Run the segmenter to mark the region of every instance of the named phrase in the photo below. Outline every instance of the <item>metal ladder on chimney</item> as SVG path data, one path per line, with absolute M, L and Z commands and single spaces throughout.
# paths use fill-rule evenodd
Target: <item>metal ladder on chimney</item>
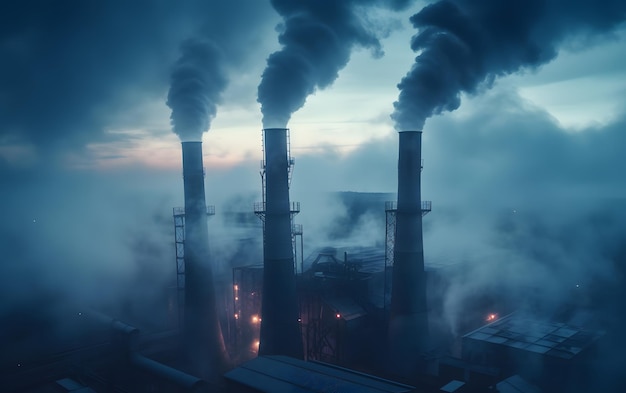
M 301 224 L 294 224 L 294 216 L 299 213 L 300 209 L 299 202 L 290 202 L 291 224 L 292 246 L 294 257 L 294 272 L 297 272 L 297 237 L 300 237 L 300 241 L 301 247 L 300 251 L 301 263 L 301 271 L 303 264 L 303 240 L 302 238 L 303 232 Z M 266 180 L 265 176 L 266 162 L 264 136 L 265 130 L 262 128 L 261 137 L 261 142 L 263 158 L 260 164 L 260 173 L 262 185 L 262 203 L 254 203 L 254 212 L 263 223 L 263 229 L 265 232 L 266 192 Z M 293 170 L 295 163 L 295 159 L 291 156 L 290 149 L 290 129 L 286 128 L 286 140 L 288 167 L 288 187 L 290 187 Z M 263 241 L 265 247 L 265 235 Z

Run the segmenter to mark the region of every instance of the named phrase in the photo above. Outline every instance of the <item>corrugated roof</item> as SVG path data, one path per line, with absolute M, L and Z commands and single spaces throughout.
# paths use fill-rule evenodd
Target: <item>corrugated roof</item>
M 529 383 L 519 375 L 514 375 L 498 383 L 497 386 L 498 392 L 503 393 L 541 393 L 541 390 L 535 386 Z
M 571 359 L 605 333 L 601 331 L 589 331 L 579 327 L 570 326 L 563 323 L 539 320 L 526 316 L 511 314 L 465 335 L 463 339 L 469 339 L 488 342 L 565 359 Z
M 370 393 L 400 393 L 414 391 L 413 387 L 335 366 L 317 362 L 307 362 L 283 356 L 262 356 L 254 359 L 229 372 L 224 376 L 229 380 L 248 387 L 260 392 L 276 392 L 285 391 L 301 393 L 310 393 L 314 392 L 323 393 L 329 392 L 340 393 L 355 393 L 359 392 Z

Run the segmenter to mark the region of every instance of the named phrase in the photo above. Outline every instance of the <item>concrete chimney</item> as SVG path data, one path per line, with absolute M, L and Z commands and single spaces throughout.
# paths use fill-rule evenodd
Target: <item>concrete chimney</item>
M 183 349 L 188 371 L 192 375 L 209 380 L 216 378 L 221 372 L 226 353 L 216 308 L 216 298 L 209 249 L 207 221 L 207 209 L 205 200 L 204 173 L 202 153 L 202 142 L 182 142 L 184 190 L 185 214 L 185 232 L 184 251 L 185 273 L 185 289 L 183 331 Z
M 421 355 L 427 348 L 428 338 L 428 322 L 426 296 L 426 277 L 424 267 L 422 226 L 421 179 L 421 131 L 404 131 L 399 133 L 398 186 L 394 256 L 389 331 L 390 364 L 394 371 L 407 378 L 417 369 L 422 366 Z
M 259 355 L 284 355 L 303 359 L 302 339 L 298 317 L 298 303 L 295 278 L 291 228 L 291 209 L 289 197 L 289 161 L 287 143 L 287 129 L 279 128 L 269 128 L 264 130 L 265 161 L 265 185 L 264 264 L 262 306 Z

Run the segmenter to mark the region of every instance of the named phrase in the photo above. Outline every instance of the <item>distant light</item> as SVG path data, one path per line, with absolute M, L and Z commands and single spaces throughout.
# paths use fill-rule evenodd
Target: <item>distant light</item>
M 236 292 L 239 288 L 237 284 L 234 285 L 234 289 Z
M 579 284 L 576 284 L 576 288 L 579 288 Z
M 234 316 L 235 319 L 238 319 L 239 318 L 239 314 L 235 313 Z
M 337 319 L 341 318 L 341 314 L 339 313 L 337 313 L 336 316 Z
M 82 316 L 82 312 L 78 312 L 78 316 Z
M 260 322 L 261 320 L 257 315 L 253 315 L 252 318 L 251 317 L 253 323 L 255 323 L 255 324 Z
M 302 322 L 302 319 L 300 318 L 298 318 L 298 322 Z
M 237 301 L 240 299 L 236 296 L 235 299 Z
M 486 321 L 491 322 L 491 321 L 495 321 L 497 319 L 498 315 L 497 313 L 492 313 L 487 316 Z

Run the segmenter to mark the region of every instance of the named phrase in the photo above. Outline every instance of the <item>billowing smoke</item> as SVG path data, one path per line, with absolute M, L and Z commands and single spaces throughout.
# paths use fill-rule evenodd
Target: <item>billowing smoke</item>
M 600 5 L 591 0 L 566 1 L 533 0 L 522 2 L 491 0 L 443 0 L 429 5 L 409 19 L 419 31 L 412 39 L 411 48 L 419 53 L 412 68 L 399 84 L 400 94 L 392 117 L 398 130 L 421 129 L 428 117 L 446 111 L 453 111 L 460 106 L 461 93 L 474 94 L 482 88 L 489 88 L 496 78 L 523 70 L 534 69 L 556 58 L 560 46 L 567 43 L 575 46 L 577 40 L 589 39 L 599 35 L 609 33 L 626 19 L 626 3 L 621 0 L 607 0 Z
M 285 127 L 293 113 L 304 105 L 307 97 L 318 89 L 323 89 L 331 85 L 338 76 L 338 72 L 348 64 L 353 47 L 359 46 L 371 49 L 374 56 L 382 56 L 382 49 L 376 29 L 369 28 L 363 11 L 365 6 L 383 6 L 393 9 L 403 8 L 409 0 L 384 1 L 380 0 L 304 0 L 300 1 L 284 0 L 272 0 L 272 5 L 285 21 L 279 27 L 279 41 L 283 48 L 269 56 L 258 90 L 258 101 L 261 105 L 264 127 Z
M 211 120 L 215 117 L 221 94 L 227 84 L 227 79 L 221 64 L 221 56 L 219 48 L 214 44 L 208 41 L 190 39 L 181 43 L 181 56 L 176 63 L 171 74 L 171 84 L 166 104 L 172 109 L 171 120 L 174 132 L 184 141 L 189 140 L 200 141 L 203 132 L 208 131 Z

